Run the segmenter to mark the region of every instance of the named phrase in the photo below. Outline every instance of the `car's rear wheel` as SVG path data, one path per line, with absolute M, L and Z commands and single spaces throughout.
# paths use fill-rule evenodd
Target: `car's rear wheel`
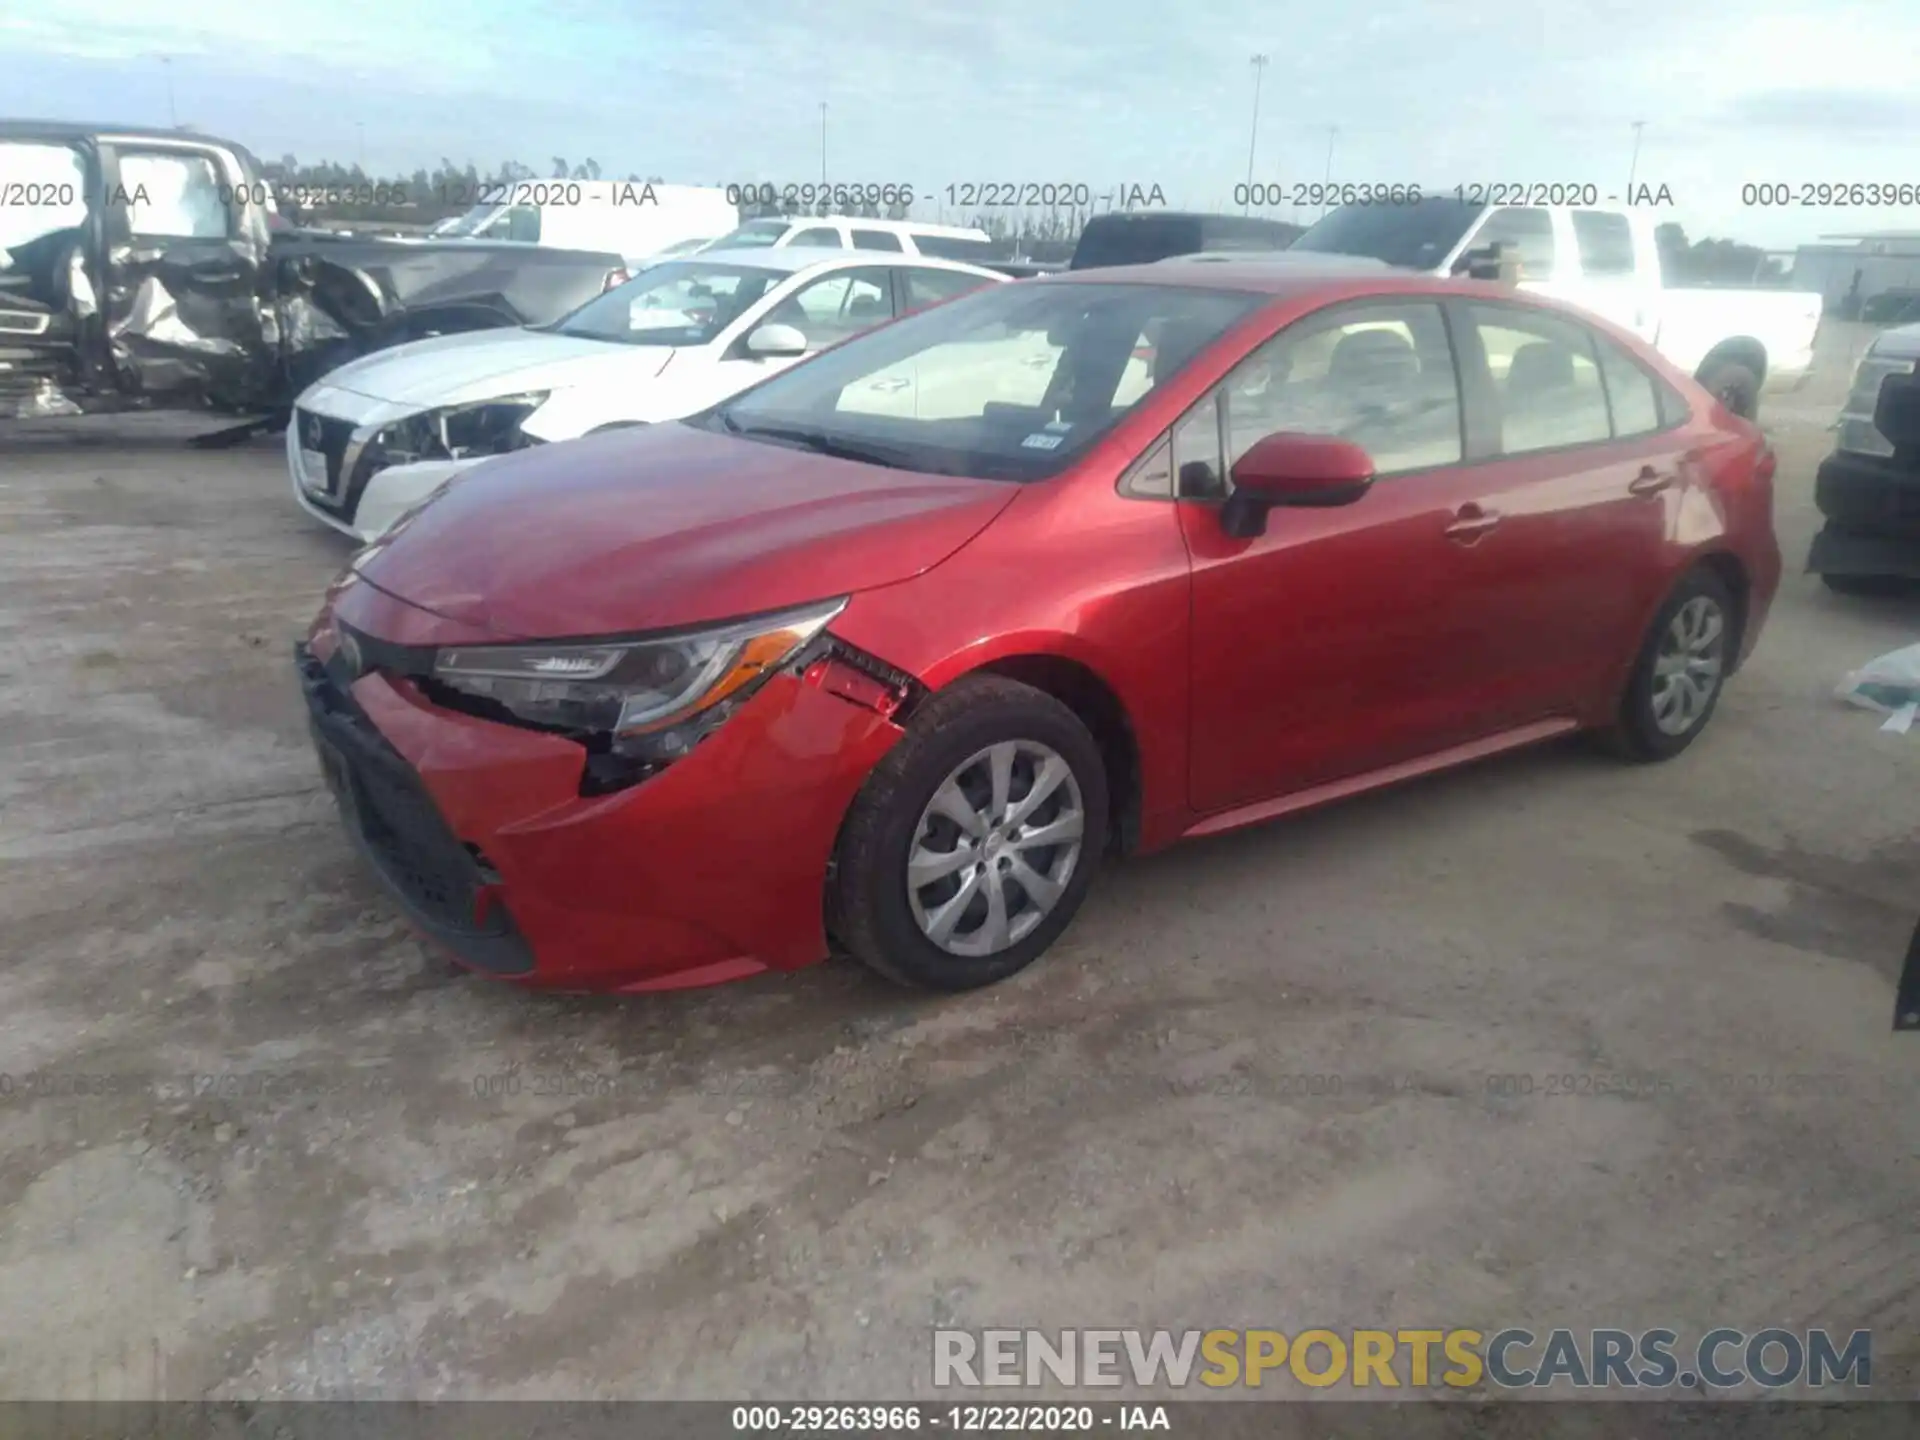
M 1699 383 L 1734 414 L 1748 420 L 1757 420 L 1761 383 L 1758 375 L 1746 365 L 1732 361 L 1716 361 L 1704 368 L 1698 377 Z
M 968 990 L 1004 979 L 1039 958 L 1073 919 L 1097 871 L 1107 834 L 1108 788 L 1101 752 L 1091 733 L 1071 709 L 1043 691 L 997 675 L 966 679 L 928 700 L 853 803 L 836 855 L 830 909 L 835 936 L 855 957 L 895 982 L 944 991 Z
M 1638 761 L 1664 760 L 1680 753 L 1703 731 L 1714 712 L 1737 653 L 1737 612 L 1727 584 L 1714 570 L 1704 567 L 1691 571 L 1674 590 L 1654 620 L 1637 655 L 1615 724 L 1601 737 L 1614 752 Z

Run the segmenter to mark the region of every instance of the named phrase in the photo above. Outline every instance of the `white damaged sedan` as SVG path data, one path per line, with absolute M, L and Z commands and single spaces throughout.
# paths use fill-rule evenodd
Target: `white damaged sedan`
M 436 337 L 373 353 L 329 373 L 298 397 L 285 437 L 294 498 L 310 515 L 363 542 L 370 542 L 459 472 L 496 454 L 621 426 L 663 422 L 700 412 L 821 349 L 893 318 L 1010 277 L 976 265 L 902 254 L 792 247 L 710 252 L 657 265 L 547 327 L 486 330 Z

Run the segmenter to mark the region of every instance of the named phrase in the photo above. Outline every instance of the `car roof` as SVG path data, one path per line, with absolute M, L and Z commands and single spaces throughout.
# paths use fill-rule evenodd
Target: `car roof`
M 60 140 L 87 139 L 99 136 L 117 136 L 130 138 L 208 143 L 230 148 L 241 148 L 225 138 L 189 129 L 146 125 L 86 124 L 77 122 L 7 118 L 0 120 L 0 139 L 18 140 L 40 138 Z
M 934 268 L 992 276 L 997 279 L 1009 278 L 985 265 L 889 251 L 818 246 L 761 247 L 705 250 L 664 263 L 695 263 L 712 262 L 790 274 L 796 274 L 812 268 L 828 268 L 853 262 L 865 265 L 910 266 L 916 268 Z

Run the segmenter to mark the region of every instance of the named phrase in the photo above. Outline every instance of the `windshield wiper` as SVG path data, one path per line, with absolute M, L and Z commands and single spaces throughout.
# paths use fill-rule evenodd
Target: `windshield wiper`
M 903 450 L 840 439 L 820 429 L 796 426 L 745 426 L 722 410 L 718 417 L 728 433 L 748 438 L 793 444 L 820 454 L 892 468 L 918 470 L 924 466 Z

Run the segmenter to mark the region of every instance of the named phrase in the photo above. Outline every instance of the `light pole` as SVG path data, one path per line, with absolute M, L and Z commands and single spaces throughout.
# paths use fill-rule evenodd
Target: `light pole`
M 1339 130 L 1338 126 L 1327 126 L 1329 136 L 1325 171 L 1323 179 L 1323 187 L 1322 216 L 1327 212 L 1327 195 L 1330 190 L 1334 152 Z
M 359 167 L 362 173 L 366 174 L 364 135 L 364 122 L 356 121 L 355 125 L 357 137 Z
M 174 89 L 171 74 L 171 58 L 163 55 L 160 60 L 165 78 L 169 118 L 169 124 L 171 128 L 178 128 L 177 114 L 175 106 Z
M 823 101 L 819 104 L 821 119 L 821 181 L 823 188 L 827 182 L 827 114 L 828 106 L 827 102 Z
M 1634 132 L 1634 139 L 1628 186 L 1628 203 L 1631 204 L 1631 196 L 1632 188 L 1637 171 L 1637 163 L 1641 145 L 1642 135 L 1646 122 L 1642 121 L 1636 121 L 1631 124 Z
M 1249 201 L 1255 172 L 1255 158 L 1257 146 L 1257 133 L 1261 87 L 1264 69 L 1269 62 L 1269 56 L 1263 53 L 1251 57 L 1251 64 L 1254 71 L 1255 79 L 1247 177 L 1248 197 Z M 1243 215 L 1247 210 L 1247 204 L 1243 202 Z

